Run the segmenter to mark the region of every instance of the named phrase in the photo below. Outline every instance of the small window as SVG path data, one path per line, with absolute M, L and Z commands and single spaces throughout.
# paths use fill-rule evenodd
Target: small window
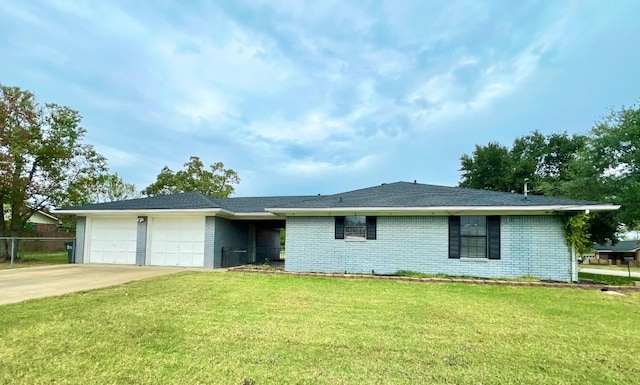
M 345 239 L 366 239 L 367 231 L 366 220 L 366 216 L 345 216 Z
M 487 247 L 486 216 L 462 216 L 460 219 L 460 231 L 461 241 L 460 256 L 466 258 L 486 258 L 487 254 Z
M 477 258 L 500 259 L 500 216 L 451 216 L 449 219 L 449 258 Z
M 372 216 L 348 216 L 344 217 L 335 217 L 335 239 L 360 239 L 375 240 L 377 237 L 377 218 Z

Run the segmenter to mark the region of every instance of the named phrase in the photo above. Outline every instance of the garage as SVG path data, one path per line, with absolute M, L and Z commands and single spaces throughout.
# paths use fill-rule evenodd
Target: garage
M 135 264 L 136 260 L 136 251 L 137 217 L 93 217 L 87 224 L 89 229 L 87 249 L 88 251 L 89 263 L 126 264 Z
M 149 221 L 149 226 L 147 250 L 147 264 L 151 265 L 166 266 L 178 266 L 201 267 L 204 265 L 204 254 L 205 220 L 204 216 L 185 216 L 181 217 L 173 216 L 165 217 L 152 217 Z

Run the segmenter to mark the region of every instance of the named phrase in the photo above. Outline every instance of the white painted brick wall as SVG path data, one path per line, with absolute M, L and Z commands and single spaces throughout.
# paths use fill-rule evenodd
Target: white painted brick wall
M 558 218 L 550 216 L 503 216 L 501 222 L 501 260 L 461 260 L 448 258 L 448 218 L 428 216 L 414 217 L 382 216 L 377 219 L 377 240 L 356 241 L 334 240 L 334 217 L 287 217 L 286 258 L 285 270 L 307 272 L 337 272 L 390 274 L 400 270 L 409 270 L 432 274 L 443 273 L 448 275 L 496 278 L 515 278 L 529 275 L 543 279 L 562 281 L 570 281 L 570 262 L 568 249 L 565 244 L 561 222 Z

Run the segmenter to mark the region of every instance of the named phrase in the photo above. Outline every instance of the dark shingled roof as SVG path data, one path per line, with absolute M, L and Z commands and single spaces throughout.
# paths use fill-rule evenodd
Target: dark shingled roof
M 58 211 L 71 210 L 149 210 L 174 209 L 200 209 L 219 208 L 238 213 L 257 212 L 264 212 L 265 207 L 286 205 L 312 198 L 312 196 L 256 197 L 216 198 L 210 197 L 198 192 L 190 192 L 168 195 L 163 195 L 127 200 L 85 205 L 64 208 Z
M 71 207 L 60 210 L 143 210 L 166 209 L 199 209 L 218 208 L 237 213 L 263 212 L 265 208 L 299 208 L 304 209 L 317 208 L 364 207 L 435 207 L 458 206 L 476 207 L 489 206 L 528 206 L 597 205 L 603 203 L 569 199 L 562 199 L 531 195 L 525 200 L 522 194 L 518 194 L 471 189 L 404 182 L 396 182 L 332 195 L 320 196 L 292 196 L 213 198 L 197 192 L 185 193 Z
M 198 192 L 189 192 L 180 194 L 166 195 L 110 202 L 69 207 L 60 210 L 60 211 L 69 210 L 142 210 L 165 209 L 195 209 L 219 207 L 215 205 L 215 199 Z
M 640 240 L 631 240 L 627 241 L 621 241 L 612 246 L 610 242 L 604 245 L 600 244 L 594 246 L 595 250 L 603 250 L 615 252 L 633 252 L 640 249 Z
M 603 203 L 589 201 L 555 198 L 531 195 L 525 200 L 523 194 L 519 194 L 453 187 L 449 187 L 405 182 L 397 182 L 333 195 L 315 197 L 311 199 L 284 206 L 270 206 L 274 208 L 328 208 L 351 207 L 412 207 L 481 206 L 534 206 L 567 205 L 595 205 Z
M 274 197 L 244 197 L 222 198 L 216 199 L 216 201 L 220 206 L 220 207 L 230 211 L 239 213 L 256 212 L 263 212 L 266 207 L 279 207 L 291 205 L 295 206 L 299 203 L 313 198 L 313 196 L 276 196 Z

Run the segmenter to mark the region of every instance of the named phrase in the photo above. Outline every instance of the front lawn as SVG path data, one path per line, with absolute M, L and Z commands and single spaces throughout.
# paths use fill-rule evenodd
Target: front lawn
M 60 252 L 25 252 L 20 254 L 20 259 L 14 260 L 13 268 L 28 267 L 57 264 L 64 264 L 68 263 L 68 257 L 66 251 Z M 10 261 L 1 260 L 0 263 L 0 270 L 11 268 Z
M 550 288 L 421 283 L 370 279 L 345 279 L 240 273 L 187 272 L 140 281 L 112 288 L 16 304 L 0 306 L 0 383 L 28 384 L 402 384 L 636 384 L 640 375 L 640 292 L 617 297 L 597 291 Z

